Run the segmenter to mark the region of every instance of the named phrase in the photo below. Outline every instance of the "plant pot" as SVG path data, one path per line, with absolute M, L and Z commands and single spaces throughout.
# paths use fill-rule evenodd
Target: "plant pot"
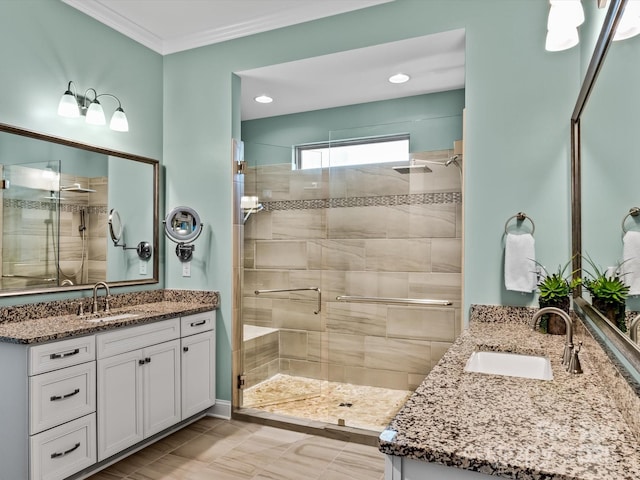
M 566 335 L 566 324 L 563 318 L 560 315 L 553 313 L 542 315 L 541 323 L 542 325 L 546 324 L 546 333 L 556 335 Z M 539 304 L 540 308 L 551 307 L 556 307 L 568 314 L 569 314 L 570 301 L 569 297 L 561 297 L 553 300 L 539 299 Z
M 613 302 L 608 302 L 598 298 L 593 298 L 592 301 L 593 306 L 600 311 L 600 312 L 623 332 L 627 332 L 625 314 L 626 307 L 625 303 Z

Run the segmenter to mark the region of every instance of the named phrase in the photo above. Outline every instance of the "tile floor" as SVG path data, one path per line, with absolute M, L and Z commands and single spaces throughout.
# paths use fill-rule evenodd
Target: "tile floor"
M 348 426 L 380 432 L 384 429 L 413 392 L 408 391 L 356 385 L 278 374 L 250 388 L 243 392 L 243 407 L 258 409 L 267 412 L 311 420 L 337 425 L 340 418 Z
M 205 417 L 198 421 L 90 477 L 90 480 L 316 480 L 384 480 L 384 456 L 374 447 L 331 439 L 235 420 L 223 420 L 210 417 Z

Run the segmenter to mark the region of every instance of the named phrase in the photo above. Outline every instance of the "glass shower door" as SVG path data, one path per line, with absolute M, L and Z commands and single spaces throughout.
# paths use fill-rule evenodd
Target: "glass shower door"
M 327 212 L 326 239 L 322 244 L 321 265 L 323 290 L 326 295 L 326 331 L 328 350 L 329 391 L 327 397 L 328 423 L 378 431 L 382 431 L 455 338 L 461 305 L 461 175 L 457 165 L 451 161 L 454 141 L 461 138 L 461 116 L 454 116 L 369 126 L 330 132 L 329 196 Z M 344 146 L 358 141 L 372 143 L 374 150 L 366 152 L 361 162 L 345 160 Z M 406 138 L 405 150 L 393 152 L 377 140 Z M 434 305 L 423 304 L 424 300 L 436 300 Z
M 242 356 L 244 387 L 241 392 L 241 406 L 290 417 L 319 419 L 317 413 L 324 373 L 318 360 L 322 355 L 320 333 L 324 322 L 320 302 L 320 275 L 314 268 L 315 232 L 323 223 L 322 219 L 302 208 L 310 199 L 315 198 L 315 192 L 304 187 L 308 184 L 317 184 L 317 171 L 308 182 L 309 171 L 301 179 L 299 170 L 293 170 L 291 146 L 244 143 L 244 157 L 246 162 L 242 205 L 244 223 L 243 234 L 242 309 Z
M 2 165 L 3 188 L 2 193 L 2 285 L 3 289 L 18 289 L 37 286 L 49 287 L 58 285 L 58 255 L 60 188 L 60 161 Z

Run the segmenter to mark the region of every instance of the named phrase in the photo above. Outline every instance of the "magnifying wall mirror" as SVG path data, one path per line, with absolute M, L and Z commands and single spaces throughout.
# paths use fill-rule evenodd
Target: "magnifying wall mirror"
M 180 206 L 171 210 L 167 215 L 164 222 L 165 230 L 167 237 L 178 244 L 176 247 L 176 254 L 180 260 L 185 262 L 190 260 L 195 249 L 193 245 L 187 243 L 196 240 L 201 233 L 203 225 L 198 214 L 194 209 L 184 206 Z
M 122 236 L 122 225 L 119 213 L 115 209 L 111 209 L 109 216 L 109 230 L 111 238 L 115 246 L 121 246 L 118 244 Z

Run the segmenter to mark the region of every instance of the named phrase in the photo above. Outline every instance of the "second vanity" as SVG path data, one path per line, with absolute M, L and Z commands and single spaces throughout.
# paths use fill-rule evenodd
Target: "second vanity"
M 615 398 L 619 393 L 603 381 L 599 371 L 606 362 L 598 352 L 599 347 L 586 331 L 580 329 L 576 339 L 585 342 L 580 357 L 584 373 L 572 376 L 561 363 L 565 337 L 535 333 L 530 326 L 531 312 L 514 320 L 496 322 L 492 316 L 472 315 L 470 327 L 456 341 L 403 407 L 380 437 L 379 449 L 387 455 L 385 480 L 476 480 L 493 478 L 575 480 L 619 480 L 640 478 L 640 451 L 636 437 L 616 405 Z M 553 380 L 541 380 L 464 371 L 467 361 L 475 351 L 496 351 L 548 357 L 551 361 Z
M 110 312 L 84 316 L 69 314 L 44 317 L 19 319 L 0 323 L 0 380 L 4 389 L 0 400 L 0 480 L 61 480 L 67 478 L 82 478 L 101 462 L 109 462 L 129 449 L 200 416 L 215 403 L 215 309 L 218 298 L 181 301 L 178 293 L 175 298 L 154 298 L 147 302 L 113 308 Z

